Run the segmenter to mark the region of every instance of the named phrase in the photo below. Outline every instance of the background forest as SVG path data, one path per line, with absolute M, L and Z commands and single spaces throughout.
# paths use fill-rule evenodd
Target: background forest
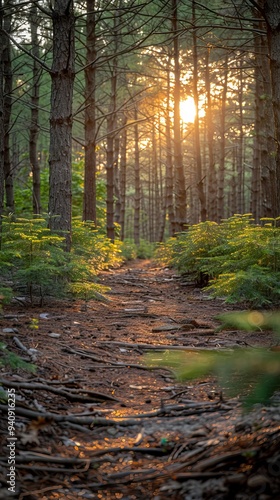
M 67 277 L 78 271 L 62 256 L 65 239 L 68 252 L 73 248 L 77 256 L 89 251 L 98 255 L 98 265 L 116 257 L 120 249 L 114 242 L 162 242 L 189 227 L 208 220 L 218 223 L 237 214 L 251 213 L 255 222 L 275 220 L 280 213 L 278 191 L 280 180 L 280 6 L 273 0 L 224 1 L 162 0 L 140 2 L 136 0 L 38 1 L 1 0 L 0 13 L 0 138 L 0 211 L 2 227 L 2 263 L 5 270 L 11 272 L 10 260 L 25 257 L 26 263 L 21 272 L 29 283 L 45 284 L 46 272 L 38 279 L 38 264 L 44 245 L 51 272 L 62 260 Z M 16 256 L 20 249 L 18 234 L 24 241 L 22 253 Z M 273 271 L 279 271 L 274 258 Z M 84 244 L 82 253 L 76 246 Z

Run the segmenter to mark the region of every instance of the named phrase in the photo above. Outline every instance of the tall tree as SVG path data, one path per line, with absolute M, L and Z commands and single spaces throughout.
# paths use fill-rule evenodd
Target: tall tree
M 141 196 L 140 173 L 140 165 L 139 142 L 139 135 L 138 122 L 137 124 L 138 118 L 138 114 L 136 106 L 135 108 L 134 117 L 135 121 L 134 128 L 134 186 L 135 190 L 134 199 L 134 243 L 139 245 L 140 241 L 140 207 Z
M 96 45 L 97 41 L 96 32 L 96 25 L 95 0 L 87 0 L 86 41 L 86 56 L 85 79 L 85 159 L 84 182 L 84 192 L 83 219 L 92 221 L 96 223 L 96 64 L 97 50 Z
M 273 216 L 279 216 L 280 212 L 280 199 L 279 195 L 280 189 L 280 3 L 276 0 L 266 0 L 264 3 L 264 7 L 262 11 L 266 20 L 269 51 L 272 88 L 272 96 L 275 127 L 275 136 L 277 148 L 276 151 L 276 187 L 278 195 L 275 201 L 275 206 L 273 212 Z
M 41 210 L 40 183 L 40 166 L 38 156 L 38 139 L 40 127 L 39 126 L 39 94 L 40 84 L 41 68 L 38 61 L 40 55 L 39 51 L 38 32 L 38 24 L 39 22 L 37 8 L 35 4 L 32 4 L 30 11 L 30 22 L 31 40 L 33 59 L 33 78 L 31 92 L 31 117 L 29 141 L 29 155 L 33 181 L 33 214 L 40 214 Z
M 14 212 L 15 208 L 14 199 L 13 170 L 12 171 L 10 146 L 11 138 L 10 132 L 11 122 L 12 102 L 13 78 L 11 56 L 11 46 L 10 37 L 12 29 L 12 7 L 15 0 L 5 0 L 4 5 L 5 13 L 3 21 L 4 29 L 5 33 L 3 35 L 2 40 L 4 43 L 2 51 L 3 61 L 4 83 L 4 168 L 5 182 L 6 204 L 7 211 Z
M 178 0 L 172 0 L 172 26 L 173 48 L 174 72 L 174 89 L 173 93 L 174 109 L 174 124 L 173 128 L 174 132 L 174 159 L 175 203 L 175 228 L 177 232 L 182 231 L 186 222 L 186 193 L 184 167 L 183 163 L 181 131 L 180 114 L 181 84 L 180 58 L 179 43 L 178 14 Z
M 200 141 L 199 114 L 199 110 L 198 75 L 198 52 L 197 45 L 196 22 L 195 2 L 196 1 L 192 0 L 192 14 L 193 36 L 193 88 L 194 100 L 196 111 L 194 119 L 195 150 L 196 168 L 196 183 L 199 201 L 200 203 L 200 217 L 201 221 L 206 221 L 206 199 L 204 185 L 204 181 L 202 171 L 202 163 Z
M 70 252 L 71 242 L 71 187 L 72 169 L 71 165 L 72 155 L 71 145 L 72 141 L 72 125 L 73 121 L 72 110 L 73 89 L 75 73 L 74 68 L 74 25 L 73 0 L 55 0 L 52 12 L 53 34 L 53 60 L 51 72 L 52 83 L 51 90 L 50 135 L 50 150 L 49 155 L 50 177 L 49 209 L 50 219 L 50 228 L 55 231 L 66 232 L 66 250 Z
M 4 74 L 3 59 L 4 35 L 2 31 L 3 23 L 3 9 L 2 0 L 0 0 L 0 53 L 0 249 L 1 247 L 1 236 L 2 216 L 4 208 L 4 155 L 4 140 L 3 142 L 4 134 L 4 94 L 3 83 L 4 81 L 3 72 Z

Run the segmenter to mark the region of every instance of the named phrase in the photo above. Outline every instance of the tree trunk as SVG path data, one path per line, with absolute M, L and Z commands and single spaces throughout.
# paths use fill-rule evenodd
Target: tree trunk
M 124 115 L 123 121 L 122 126 L 123 124 L 121 140 L 120 155 L 120 173 L 119 171 L 120 179 L 120 200 L 121 204 L 120 209 L 120 219 L 121 233 L 120 237 L 123 242 L 125 235 L 125 224 L 126 202 L 126 170 L 127 140 L 127 128 L 126 130 L 127 117 Z
M 186 223 L 186 191 L 181 139 L 180 112 L 181 83 L 180 80 L 179 44 L 178 35 L 178 23 L 177 0 L 172 0 L 172 25 L 174 69 L 174 91 L 173 95 L 174 107 L 174 174 L 175 186 L 174 184 L 175 192 L 175 229 L 177 233 L 183 230 Z
M 174 182 L 173 175 L 172 150 L 171 131 L 170 108 L 170 70 L 168 70 L 167 77 L 167 98 L 166 125 L 166 208 L 168 216 L 169 226 L 169 236 L 174 236 L 176 230 L 175 227 L 174 213 L 173 194 L 173 187 Z M 169 69 L 170 67 L 170 57 L 169 59 Z
M 217 208 L 217 183 L 215 167 L 214 150 L 214 133 L 213 124 L 212 109 L 211 86 L 210 79 L 209 62 L 210 50 L 211 49 L 207 48 L 206 57 L 206 67 L 205 82 L 205 86 L 207 97 L 207 106 L 206 117 L 208 152 L 208 218 L 213 221 L 218 221 Z
M 243 63 L 241 59 L 239 66 L 240 68 L 238 81 L 239 87 L 238 91 L 239 121 L 239 132 L 237 140 L 237 144 L 236 148 L 237 152 L 237 212 L 243 215 L 244 211 L 244 159 L 243 155 L 244 151 L 244 141 L 243 118 L 243 102 L 244 98 L 243 91 L 243 70 L 242 65 Z
M 135 150 L 134 170 L 135 176 L 134 181 L 135 185 L 134 206 L 134 243 L 139 245 L 140 241 L 140 202 L 141 198 L 140 179 L 140 166 L 139 143 L 139 139 L 138 122 L 137 124 L 138 116 L 137 109 L 135 109 L 135 113 L 134 117 L 135 121 L 134 130 L 134 152 Z
M 226 140 L 226 108 L 227 98 L 228 76 L 228 55 L 227 52 L 225 56 L 224 69 L 224 78 L 222 95 L 221 112 L 221 130 L 220 137 L 221 135 L 220 146 L 219 158 L 218 177 L 217 181 L 218 187 L 217 206 L 218 214 L 218 221 L 220 222 L 225 216 L 225 201 L 224 186 L 225 174 Z
M 11 44 L 8 36 L 3 35 L 3 40 L 4 44 L 2 53 L 3 57 L 4 68 L 4 168 L 5 182 L 6 204 L 6 210 L 13 213 L 15 211 L 14 198 L 13 173 L 12 171 L 10 149 L 10 133 L 12 105 L 13 78 L 11 60 Z M 11 33 L 12 19 L 11 8 L 13 5 L 13 0 L 7 0 L 4 2 L 5 14 L 3 22 L 4 29 L 7 33 Z
M 275 136 L 277 148 L 276 151 L 276 188 L 277 196 L 274 202 L 275 204 L 272 208 L 272 213 L 275 217 L 280 215 L 280 198 L 279 194 L 280 190 L 280 5 L 278 1 L 274 0 L 266 0 L 264 4 L 264 12 L 267 24 L 267 31 L 270 61 L 270 66 L 272 86 L 272 95 L 275 129 Z
M 33 190 L 32 196 L 33 200 L 33 214 L 36 215 L 41 213 L 40 182 L 40 168 L 38 156 L 38 148 L 39 124 L 39 94 L 41 70 L 39 64 L 35 58 L 39 59 L 38 26 L 38 16 L 36 4 L 35 4 L 30 7 L 30 22 L 31 32 L 32 54 L 34 55 L 33 64 L 33 78 L 31 94 L 31 120 L 29 140 L 29 155 L 32 174 Z
M 49 155 L 50 179 L 49 211 L 50 217 L 50 228 L 54 231 L 66 232 L 66 250 L 70 252 L 71 242 L 71 180 L 72 170 L 71 166 L 72 124 L 73 120 L 72 111 L 73 88 L 75 75 L 74 70 L 74 25 L 73 2 L 68 0 L 55 0 L 52 17 L 53 25 L 53 60 L 51 74 L 52 79 L 51 94 L 50 135 L 50 151 Z
M 119 166 L 120 144 L 120 138 L 119 134 L 115 137 L 114 158 L 114 187 L 115 205 L 115 209 L 114 218 L 116 223 L 120 225 L 121 198 L 120 200 L 120 177 Z
M 206 198 L 204 188 L 204 181 L 202 173 L 202 167 L 201 152 L 200 141 L 199 118 L 199 107 L 198 84 L 198 63 L 197 42 L 196 29 L 195 4 L 192 0 L 192 12 L 193 34 L 193 83 L 194 101 L 196 110 L 196 114 L 194 120 L 195 151 L 196 167 L 196 183 L 199 201 L 200 203 L 200 217 L 201 221 L 206 221 Z
M 85 103 L 86 107 L 85 112 L 85 154 L 84 177 L 83 219 L 84 220 L 93 221 L 96 225 L 96 137 L 96 105 L 95 101 L 96 85 L 96 64 L 95 62 L 97 53 L 96 48 L 96 36 L 95 27 L 96 23 L 95 14 L 95 0 L 87 0 L 86 42 L 86 57 L 85 80 Z
M 0 250 L 1 248 L 1 243 L 2 221 L 2 217 L 4 210 L 4 184 L 5 180 L 4 171 L 4 140 L 3 142 L 4 134 L 4 96 L 3 87 L 4 79 L 3 74 L 4 70 L 3 63 L 4 34 L 0 31 Z M 0 0 L 0 29 L 3 27 L 3 19 L 2 0 Z
M 107 209 L 106 211 L 107 217 L 106 221 L 107 227 L 107 237 L 113 242 L 115 238 L 114 213 L 114 145 L 116 122 L 117 85 L 117 56 L 115 55 L 112 62 L 111 77 L 111 85 L 110 102 L 109 113 L 107 121 L 107 149 L 106 172 L 106 178 L 107 194 L 106 205 Z M 116 10 L 115 12 L 113 22 L 114 22 L 113 31 L 114 54 L 116 54 L 118 49 L 118 25 L 117 27 L 118 15 Z

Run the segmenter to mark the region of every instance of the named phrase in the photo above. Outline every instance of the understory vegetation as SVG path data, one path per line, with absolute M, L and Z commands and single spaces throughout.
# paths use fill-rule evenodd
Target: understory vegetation
M 280 299 L 280 230 L 278 226 L 279 219 L 265 218 L 261 219 L 261 224 L 256 224 L 250 214 L 232 216 L 219 224 L 210 221 L 202 222 L 192 226 L 185 232 L 178 234 L 176 238 L 170 238 L 166 243 L 159 246 L 156 255 L 158 260 L 177 269 L 180 274 L 189 276 L 195 280 L 198 284 L 207 285 L 207 289 L 213 297 L 224 297 L 227 303 L 237 303 L 244 302 L 250 307 L 267 307 L 279 305 Z
M 87 300 L 91 298 L 100 298 L 106 289 L 98 283 L 98 272 L 106 268 L 120 265 L 124 259 L 121 254 L 121 242 L 112 243 L 101 231 L 95 229 L 92 223 L 82 222 L 74 220 L 72 238 L 73 243 L 71 253 L 65 252 L 65 236 L 52 233 L 48 227 L 48 218 L 40 217 L 36 218 L 20 217 L 15 219 L 11 216 L 3 217 L 2 224 L 0 258 L 1 280 L 2 284 L 0 292 L 4 303 L 10 300 L 13 294 L 24 295 L 28 293 L 31 303 L 39 296 L 41 305 L 45 296 L 64 297 L 71 295 Z
M 170 366 L 179 380 L 183 381 L 212 376 L 216 377 L 221 388 L 227 397 L 240 397 L 244 410 L 251 410 L 256 403 L 267 404 L 271 402 L 271 398 L 275 392 L 280 390 L 280 377 L 279 348 L 269 349 L 263 348 L 250 348 L 226 351 L 202 350 L 196 352 L 176 351 L 167 351 L 163 353 L 149 353 L 146 358 L 147 364 L 151 366 Z M 244 311 L 221 314 L 219 318 L 222 323 L 222 328 L 233 327 L 247 331 L 262 330 L 273 330 L 275 334 L 275 343 L 279 342 L 280 330 L 280 316 L 279 312 Z

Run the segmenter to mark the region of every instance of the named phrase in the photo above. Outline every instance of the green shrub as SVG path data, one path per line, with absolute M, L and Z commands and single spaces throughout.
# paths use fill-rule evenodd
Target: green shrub
M 280 390 L 280 372 L 279 351 L 262 348 L 256 349 L 247 348 L 236 350 L 232 352 L 202 351 L 197 352 L 177 351 L 166 351 L 162 353 L 149 353 L 146 357 L 146 361 L 149 366 L 167 366 L 172 368 L 176 376 L 181 380 L 197 379 L 211 375 L 217 377 L 221 387 L 230 397 L 241 396 L 244 409 L 251 409 L 255 403 L 267 404 L 276 390 Z M 249 331 L 264 329 L 271 329 L 280 337 L 280 312 L 273 313 L 256 311 L 245 311 L 228 313 L 219 316 L 223 327 L 235 327 Z
M 280 272 L 280 230 L 277 226 L 278 219 L 263 219 L 264 226 L 256 225 L 249 214 L 233 216 L 219 224 L 207 221 L 193 226 L 187 231 L 168 241 L 164 246 L 160 246 L 157 251 L 157 258 L 161 260 L 163 254 L 165 265 L 172 265 L 181 273 L 191 273 L 199 283 L 201 275 L 211 279 L 208 290 L 216 297 L 221 296 L 231 303 L 247 301 L 250 306 L 257 307 L 275 305 L 279 304 L 280 294 L 279 280 Z

